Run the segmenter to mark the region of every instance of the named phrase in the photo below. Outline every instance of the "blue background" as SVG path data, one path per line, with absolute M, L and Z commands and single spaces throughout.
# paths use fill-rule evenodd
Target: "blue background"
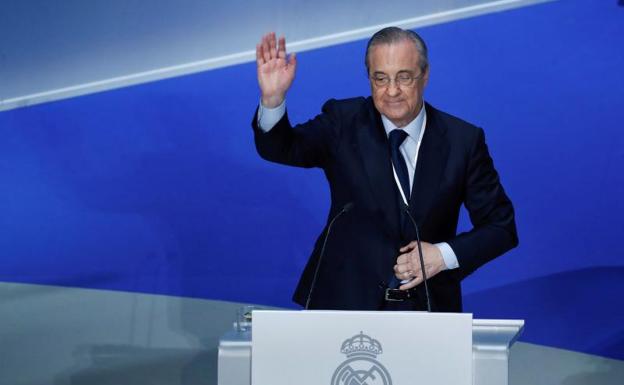
M 259 159 L 253 147 L 250 123 L 258 98 L 254 63 L 0 113 L 0 254 L 0 280 L 168 294 L 293 307 L 290 296 L 328 211 L 328 191 L 320 170 L 303 170 L 270 164 Z M 479 318 L 522 318 L 528 323 L 522 340 L 624 359 L 624 248 L 620 240 L 624 235 L 624 129 L 624 9 L 614 1 L 573 0 L 550 3 L 418 29 L 430 47 L 431 77 L 425 98 L 433 105 L 485 128 L 488 143 L 503 182 L 516 208 L 521 246 L 494 261 L 464 281 L 465 308 Z M 298 75 L 287 102 L 292 121 L 302 121 L 316 114 L 326 99 L 370 94 L 363 64 L 364 40 L 299 54 Z M 470 226 L 463 216 L 461 227 Z

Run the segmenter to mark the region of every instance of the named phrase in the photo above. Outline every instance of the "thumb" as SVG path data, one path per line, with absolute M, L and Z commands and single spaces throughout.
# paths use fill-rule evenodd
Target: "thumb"
M 289 57 L 289 61 L 288 62 L 289 66 L 292 66 L 294 71 L 296 68 L 297 62 L 296 53 L 294 52 L 292 52 Z

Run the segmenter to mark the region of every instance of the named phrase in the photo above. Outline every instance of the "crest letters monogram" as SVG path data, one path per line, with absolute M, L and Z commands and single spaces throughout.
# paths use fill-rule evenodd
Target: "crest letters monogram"
M 383 352 L 380 342 L 361 332 L 360 333 L 344 341 L 341 347 L 341 352 L 346 354 L 347 358 L 343 363 L 339 365 L 332 376 L 331 385 L 392 385 L 392 381 L 389 373 L 385 367 L 379 362 L 375 358 Z

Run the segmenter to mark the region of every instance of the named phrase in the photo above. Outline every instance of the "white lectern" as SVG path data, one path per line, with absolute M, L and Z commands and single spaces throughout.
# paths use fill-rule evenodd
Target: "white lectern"
M 454 326 L 452 331 L 444 323 L 454 318 L 453 314 L 406 312 L 274 311 L 254 312 L 256 339 L 255 361 L 259 359 L 260 349 L 258 344 L 264 339 L 263 353 L 266 358 L 267 343 L 278 345 L 298 344 L 300 339 L 292 336 L 314 336 L 315 340 L 327 339 L 327 330 L 336 331 L 341 324 L 343 330 L 358 330 L 352 338 L 354 342 L 341 347 L 348 350 L 368 339 L 364 344 L 370 349 L 372 345 L 383 344 L 383 359 L 378 362 L 389 368 L 392 376 L 399 377 L 396 358 L 392 358 L 393 350 L 406 350 L 405 356 L 413 357 L 415 352 L 426 350 L 434 356 L 442 351 L 446 361 L 445 348 L 456 355 L 457 351 L 466 356 L 470 356 L 470 345 L 448 346 L 456 343 L 458 332 Z M 508 371 L 509 349 L 519 336 L 524 326 L 524 320 L 472 320 L 472 367 L 463 373 L 472 373 L 472 385 L 506 385 L 508 381 Z M 251 360 L 252 356 L 252 336 L 249 330 L 235 330 L 225 333 L 220 340 L 218 355 L 218 385 L 250 385 L 252 376 Z M 404 344 L 392 344 L 392 332 L 404 336 L 406 328 L 410 328 L 424 336 L 428 333 L 436 336 L 438 343 L 434 349 L 419 340 L 417 345 L 412 341 L 406 340 Z M 337 363 L 335 358 L 329 357 L 336 350 L 340 354 L 340 340 L 335 350 L 332 339 L 332 349 L 330 353 L 324 352 L 317 357 Z M 353 356 L 344 362 L 352 361 L 342 373 L 359 371 Z M 274 360 L 282 365 L 294 365 L 298 357 L 286 360 L 276 356 Z M 465 323 L 468 316 L 468 329 L 463 328 L 470 334 L 470 315 L 456 314 Z M 255 364 L 272 363 L 270 357 Z M 439 330 L 448 330 L 449 336 L 441 335 Z M 307 360 L 304 368 L 315 365 Z M 360 373 L 370 371 L 369 364 Z M 395 377 L 394 384 L 404 382 Z M 258 377 L 258 365 L 253 373 Z M 269 355 L 281 352 L 278 348 Z M 378 371 L 376 379 L 384 374 Z M 288 354 L 298 355 L 296 350 Z M 381 324 L 385 331 L 379 332 Z M 394 369 L 390 368 L 394 359 Z M 260 332 L 264 338 L 259 338 Z

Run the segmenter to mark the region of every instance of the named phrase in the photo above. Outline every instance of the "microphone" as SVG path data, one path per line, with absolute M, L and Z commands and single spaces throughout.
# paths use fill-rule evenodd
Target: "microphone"
M 407 214 L 413 225 L 416 233 L 416 239 L 419 256 L 420 264 L 423 277 L 423 281 L 424 285 L 427 304 L 427 311 L 431 313 L 431 300 L 427 282 L 427 277 L 424 263 L 418 226 L 417 226 L 416 222 L 409 211 L 409 206 L 403 204 L 403 211 Z
M 341 216 L 351 210 L 354 206 L 354 202 L 349 202 L 344 205 L 341 211 L 337 214 L 334 217 L 330 222 L 327 228 L 327 231 L 325 235 L 318 262 L 315 271 L 308 296 L 306 301 L 305 310 L 308 310 L 309 306 L 316 283 L 324 254 L 327 241 L 332 227 L 335 221 Z

